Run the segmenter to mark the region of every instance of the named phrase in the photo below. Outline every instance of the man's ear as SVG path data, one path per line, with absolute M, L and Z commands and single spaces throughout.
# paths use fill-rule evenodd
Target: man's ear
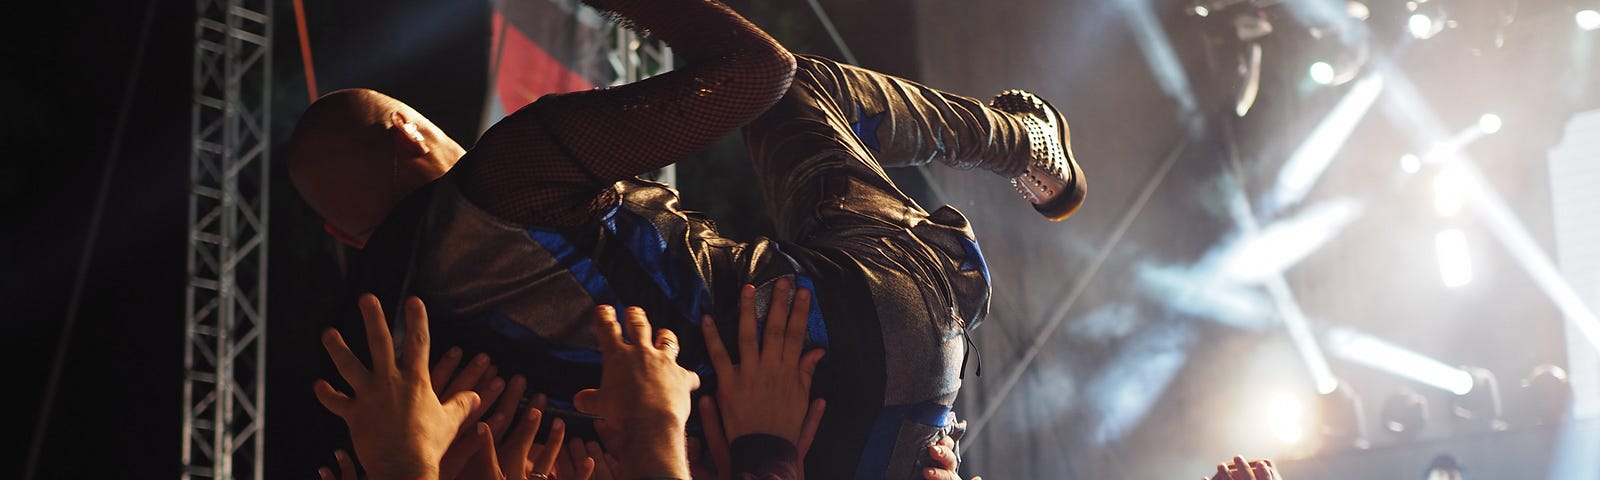
M 419 119 L 413 119 L 401 111 L 396 111 L 391 114 L 391 126 L 389 130 L 393 138 L 398 151 L 408 156 L 422 156 L 428 154 L 430 150 Z

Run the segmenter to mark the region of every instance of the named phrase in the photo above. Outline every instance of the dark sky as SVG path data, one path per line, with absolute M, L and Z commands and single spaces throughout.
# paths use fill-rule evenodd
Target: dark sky
M 0 300 L 17 331 L 4 337 L 17 373 L 19 414 L 6 416 L 14 479 L 36 461 L 35 478 L 173 478 L 179 474 L 183 338 L 194 3 L 169 0 L 126 2 L 48 2 L 35 6 L 44 12 L 25 20 L 14 16 L 7 41 L 6 161 L 0 164 Z M 407 99 L 458 138 L 473 138 L 484 85 L 487 3 L 467 2 L 448 12 L 424 11 L 416 1 L 381 2 L 314 2 L 308 10 L 324 90 L 358 85 L 379 88 Z M 269 456 L 287 460 L 268 468 L 268 478 L 311 478 L 313 461 L 297 455 L 330 455 L 312 425 L 323 418 L 310 393 L 309 363 L 326 356 L 315 342 L 317 302 L 336 283 L 330 247 L 318 237 L 315 221 L 297 200 L 276 161 L 271 196 L 271 289 L 285 292 L 271 297 L 269 331 L 269 365 L 281 366 L 269 380 Z M 307 102 L 290 1 L 277 1 L 274 128 L 279 137 Z M 426 23 L 439 40 L 423 44 L 400 44 L 401 26 Z M 81 297 L 71 295 L 81 278 Z M 147 7 L 155 9 L 145 29 Z

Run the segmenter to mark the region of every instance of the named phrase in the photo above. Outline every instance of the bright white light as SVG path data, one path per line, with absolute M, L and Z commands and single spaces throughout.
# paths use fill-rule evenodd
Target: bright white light
M 1304 435 L 1305 411 L 1303 402 L 1291 394 L 1285 393 L 1280 393 L 1270 398 L 1265 413 L 1265 419 L 1269 422 L 1268 428 L 1278 440 L 1287 445 L 1292 445 L 1300 441 Z
M 1273 202 L 1269 213 L 1275 214 L 1299 202 L 1307 194 L 1324 172 L 1359 123 L 1364 118 L 1384 89 L 1383 76 L 1373 74 L 1356 81 L 1349 91 L 1320 122 L 1301 145 L 1295 151 L 1281 169 L 1272 196 Z
M 1422 39 L 1426 39 L 1432 36 L 1434 27 L 1434 23 L 1432 18 L 1420 13 L 1410 15 L 1408 22 L 1408 28 L 1410 32 L 1415 38 Z
M 1334 354 L 1347 360 L 1413 380 L 1459 395 L 1472 391 L 1473 379 L 1469 373 L 1420 354 L 1408 350 L 1375 337 L 1342 327 L 1332 327 L 1327 337 L 1330 349 Z
M 1194 14 L 1200 17 L 1209 17 L 1210 10 L 1206 6 L 1202 5 L 1195 5 L 1193 9 Z
M 1293 216 L 1262 227 L 1226 248 L 1218 259 L 1221 273 L 1226 279 L 1243 284 L 1258 284 L 1274 276 L 1280 276 L 1291 267 L 1304 259 L 1336 236 L 1363 211 L 1365 205 L 1345 197 L 1316 204 Z
M 1335 75 L 1335 71 L 1331 64 L 1319 61 L 1312 64 L 1309 69 L 1309 74 L 1312 80 L 1319 84 L 1326 85 L 1333 83 Z
M 1587 31 L 1592 31 L 1600 28 L 1600 11 L 1588 9 L 1578 11 L 1575 15 L 1575 21 L 1580 28 Z
M 1350 17 L 1358 20 L 1365 21 L 1370 18 L 1370 10 L 1368 6 L 1361 2 L 1357 1 L 1348 1 L 1346 7 L 1346 12 Z
M 1453 288 L 1463 286 L 1471 282 L 1473 274 L 1469 251 L 1464 233 L 1458 229 L 1446 229 L 1437 233 L 1435 238 L 1437 259 L 1442 280 L 1445 286 Z
M 1455 216 L 1462 208 L 1467 188 L 1466 180 L 1458 170 L 1452 168 L 1448 168 L 1439 172 L 1434 179 L 1435 203 L 1436 211 L 1443 216 Z
M 1498 132 L 1503 125 L 1502 119 L 1498 115 L 1492 114 L 1485 114 L 1478 120 L 1478 126 L 1481 131 L 1486 134 L 1492 134 Z
M 1405 154 L 1400 159 L 1400 164 L 1401 168 L 1405 173 L 1412 174 L 1417 173 L 1421 167 L 1421 159 L 1417 156 L 1413 154 Z

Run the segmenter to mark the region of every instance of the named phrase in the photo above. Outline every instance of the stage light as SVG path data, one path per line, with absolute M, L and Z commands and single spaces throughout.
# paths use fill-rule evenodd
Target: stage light
M 1417 155 L 1411 154 L 1406 154 L 1401 156 L 1400 161 L 1400 167 L 1405 173 L 1412 174 L 1417 173 L 1421 167 L 1421 159 Z
M 1571 389 L 1566 371 L 1559 366 L 1548 364 L 1537 365 L 1526 377 L 1520 380 L 1520 385 L 1531 411 L 1529 417 L 1534 425 L 1551 425 L 1558 424 L 1566 418 L 1573 398 Z
M 1492 114 L 1483 114 L 1478 121 L 1478 127 L 1481 132 L 1485 134 L 1493 134 L 1499 131 L 1503 125 L 1502 119 L 1498 115 Z
M 1429 413 L 1426 397 L 1406 387 L 1402 387 L 1399 391 L 1387 398 L 1382 411 L 1382 424 L 1387 432 L 1398 440 L 1404 442 L 1416 439 L 1426 427 Z
M 1436 210 L 1440 215 L 1448 217 L 1456 215 L 1462 209 L 1468 185 L 1463 175 L 1459 170 L 1452 168 L 1446 168 L 1439 171 L 1434 178 L 1434 202 Z
M 1309 192 L 1362 120 L 1374 105 L 1384 89 L 1383 77 L 1375 72 L 1354 83 L 1345 95 L 1316 126 L 1280 169 L 1271 197 L 1272 202 L 1267 209 L 1268 214 L 1275 215 L 1300 202 Z
M 1305 411 L 1301 401 L 1294 396 L 1286 393 L 1282 393 L 1270 398 L 1265 412 L 1269 429 L 1278 440 L 1286 445 L 1294 445 L 1301 441 L 1304 436 Z
M 1503 419 L 1502 402 L 1497 380 L 1493 373 L 1485 368 L 1463 365 L 1462 370 L 1468 372 L 1472 378 L 1472 386 L 1468 391 L 1451 397 L 1451 407 L 1452 417 L 1460 424 L 1472 429 L 1504 430 L 1507 426 Z
M 1473 378 L 1470 374 L 1426 356 L 1411 351 L 1383 340 L 1348 328 L 1330 327 L 1325 338 L 1331 351 L 1340 358 L 1413 380 L 1442 390 L 1457 394 L 1467 393 L 1472 387 Z
M 1309 69 L 1309 74 L 1312 80 L 1321 85 L 1328 85 L 1333 82 L 1335 75 L 1335 71 L 1332 65 L 1326 62 L 1319 61 L 1312 64 Z
M 1426 40 L 1433 37 L 1440 33 L 1447 25 L 1448 21 L 1438 1 L 1419 0 L 1407 2 L 1406 7 L 1411 13 L 1407 21 L 1407 29 L 1414 38 Z
M 1193 14 L 1200 17 L 1204 18 L 1209 16 L 1210 12 L 1209 8 L 1203 5 L 1195 5 L 1192 9 Z
M 1582 30 L 1589 31 L 1600 29 L 1600 12 L 1592 9 L 1584 9 L 1575 13 L 1575 20 L 1577 24 Z
M 1446 287 L 1455 288 L 1463 286 L 1471 282 L 1473 278 L 1473 272 L 1469 252 L 1464 233 L 1458 229 L 1446 229 L 1437 233 L 1435 238 L 1436 254 L 1442 281 Z
M 1364 3 L 1352 0 L 1347 2 L 1346 7 L 1346 13 L 1350 18 L 1361 21 L 1366 21 L 1370 18 L 1371 12 L 1369 7 Z
M 1370 441 L 1367 434 L 1367 418 L 1359 395 L 1352 391 L 1347 382 L 1340 382 L 1333 392 L 1318 394 L 1318 408 L 1323 450 L 1349 449 L 1365 449 L 1370 447 Z

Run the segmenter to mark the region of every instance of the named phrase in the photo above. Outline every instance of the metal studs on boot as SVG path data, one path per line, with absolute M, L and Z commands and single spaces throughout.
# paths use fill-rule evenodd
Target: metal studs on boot
M 1031 159 L 1025 171 L 1010 180 L 1021 196 L 1033 205 L 1034 209 L 1052 221 L 1061 221 L 1075 213 L 1085 200 L 1086 186 L 1080 166 L 1072 158 L 1068 125 L 1057 109 L 1034 94 L 1021 90 L 1007 90 L 995 96 L 990 103 L 991 108 L 1019 115 L 1026 127 L 1031 146 Z

